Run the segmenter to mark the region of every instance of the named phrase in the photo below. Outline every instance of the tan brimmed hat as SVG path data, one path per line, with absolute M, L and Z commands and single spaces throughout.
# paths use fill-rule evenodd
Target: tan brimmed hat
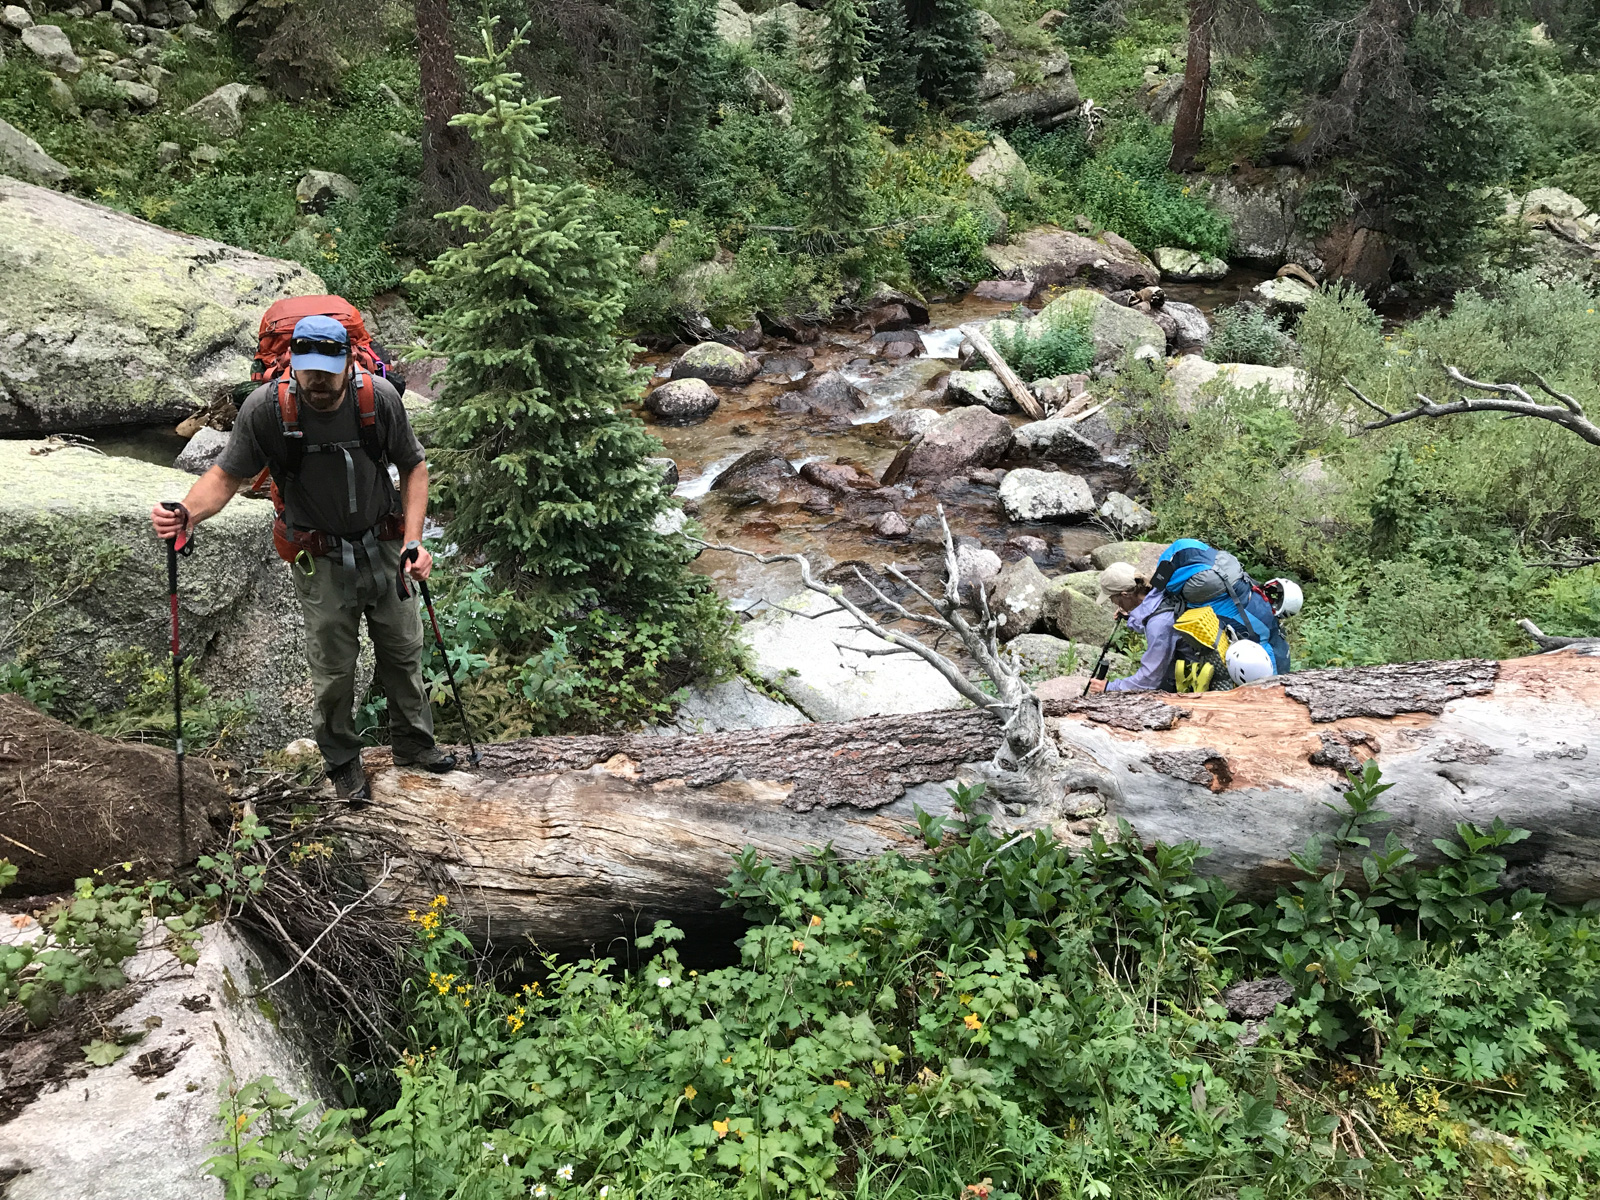
M 1145 589 L 1149 585 L 1137 572 L 1133 564 L 1118 562 L 1112 564 L 1101 573 L 1098 580 L 1099 589 L 1108 596 Z

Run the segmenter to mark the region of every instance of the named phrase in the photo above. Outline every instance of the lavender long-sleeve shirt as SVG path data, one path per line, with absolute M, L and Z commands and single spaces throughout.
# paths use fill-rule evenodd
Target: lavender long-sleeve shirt
M 1137 671 L 1130 676 L 1106 684 L 1106 691 L 1161 690 L 1171 673 L 1176 641 L 1174 626 L 1175 616 L 1173 611 L 1158 612 L 1166 596 L 1160 589 L 1152 589 L 1128 617 L 1128 625 L 1131 630 L 1146 634 L 1147 647 Z

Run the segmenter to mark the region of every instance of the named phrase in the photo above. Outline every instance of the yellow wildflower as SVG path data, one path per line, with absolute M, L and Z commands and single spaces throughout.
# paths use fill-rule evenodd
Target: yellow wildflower
M 970 1030 L 975 1031 L 982 1028 L 982 1022 L 975 1013 L 968 1013 L 963 1019 L 965 1026 Z
M 697 1090 L 691 1085 L 687 1085 L 684 1090 L 684 1094 L 687 1099 L 692 1101 L 697 1094 Z
M 812 927 L 820 926 L 822 923 L 822 919 L 820 915 L 814 915 L 810 918 L 809 925 Z
M 805 945 L 805 941 L 798 939 L 794 939 L 791 943 L 791 951 L 796 954 L 803 952 Z
M 848 1090 L 853 1086 L 849 1081 L 841 1079 L 837 1079 L 833 1081 L 833 1086 Z
M 719 1139 L 725 1137 L 729 1130 L 730 1126 L 730 1122 L 726 1119 L 714 1120 L 712 1124 L 714 1131 Z

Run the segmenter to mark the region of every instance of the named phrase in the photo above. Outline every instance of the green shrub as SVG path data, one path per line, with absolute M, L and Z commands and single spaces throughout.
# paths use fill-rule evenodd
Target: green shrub
M 1164 133 L 1132 134 L 1085 162 L 1068 185 L 1086 215 L 1146 251 L 1169 245 L 1218 256 L 1227 254 L 1231 237 L 1226 220 L 1190 192 L 1190 187 L 1166 169 L 1171 143 Z
M 1416 849 L 1384 835 L 1383 784 L 1375 761 L 1347 789 L 1336 827 L 1290 858 L 1296 876 L 1260 905 L 1195 872 L 1202 846 L 1145 846 L 1128 826 L 1073 853 L 1045 832 L 1010 838 L 978 813 L 978 793 L 957 792 L 953 816 L 916 815 L 926 852 L 847 863 L 830 851 L 787 865 L 740 853 L 726 894 L 750 922 L 735 967 L 686 970 L 665 923 L 635 944 L 650 960 L 633 972 L 609 960 L 545 961 L 540 983 L 489 980 L 477 973 L 443 896 L 416 921 L 405 1017 L 413 1042 L 394 1070 L 400 1094 L 379 1113 L 303 1109 L 265 1080 L 223 1098 L 222 1141 L 208 1168 L 241 1200 L 280 1195 L 450 1196 L 466 1178 L 479 1200 L 574 1195 L 655 1198 L 874 1196 L 897 1198 L 1107 1196 L 1467 1195 L 1480 1180 L 1576 1199 L 1595 1187 L 1598 1138 L 1586 1114 L 1600 1092 L 1600 932 L 1593 914 L 1563 911 L 1529 890 L 1501 891 L 1507 849 L 1527 836 L 1497 820 Z M 1258 1024 L 1233 1021 L 1217 994 L 1235 981 L 1283 978 L 1289 999 Z M 1335 1129 L 1376 1130 L 1360 1163 L 1328 1148 Z M 1523 1142 L 1518 1158 L 1473 1151 L 1472 1126 Z
M 1285 365 L 1294 352 L 1294 340 L 1283 330 L 1281 318 L 1270 316 L 1262 307 L 1242 302 L 1218 309 L 1213 318 L 1213 331 L 1204 348 L 1204 355 L 1209 361 L 1277 366 Z
M 993 339 L 994 347 L 1023 380 L 1030 380 L 1086 372 L 1094 362 L 1095 348 L 1089 326 L 1092 320 L 1092 310 L 1086 307 L 1073 313 L 1073 319 L 1054 321 L 1030 333 L 1029 322 L 1018 323 L 1011 332 L 999 328 Z
M 984 253 L 993 232 L 993 225 L 985 215 L 973 209 L 964 207 L 955 211 L 948 220 L 922 223 L 904 242 L 905 256 L 915 278 L 923 284 L 942 288 L 974 283 L 988 277 L 993 271 Z

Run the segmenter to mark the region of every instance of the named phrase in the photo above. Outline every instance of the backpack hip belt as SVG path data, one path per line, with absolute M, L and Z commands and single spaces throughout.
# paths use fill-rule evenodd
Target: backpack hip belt
M 403 540 L 404 525 L 402 514 L 389 513 L 370 529 L 352 537 L 345 537 L 317 530 L 304 530 L 290 525 L 281 515 L 275 519 L 273 527 L 274 546 L 281 559 L 292 564 L 298 561 L 303 554 L 313 558 L 324 557 L 337 551 L 353 565 L 352 546 L 363 543 L 369 535 L 379 541 Z

